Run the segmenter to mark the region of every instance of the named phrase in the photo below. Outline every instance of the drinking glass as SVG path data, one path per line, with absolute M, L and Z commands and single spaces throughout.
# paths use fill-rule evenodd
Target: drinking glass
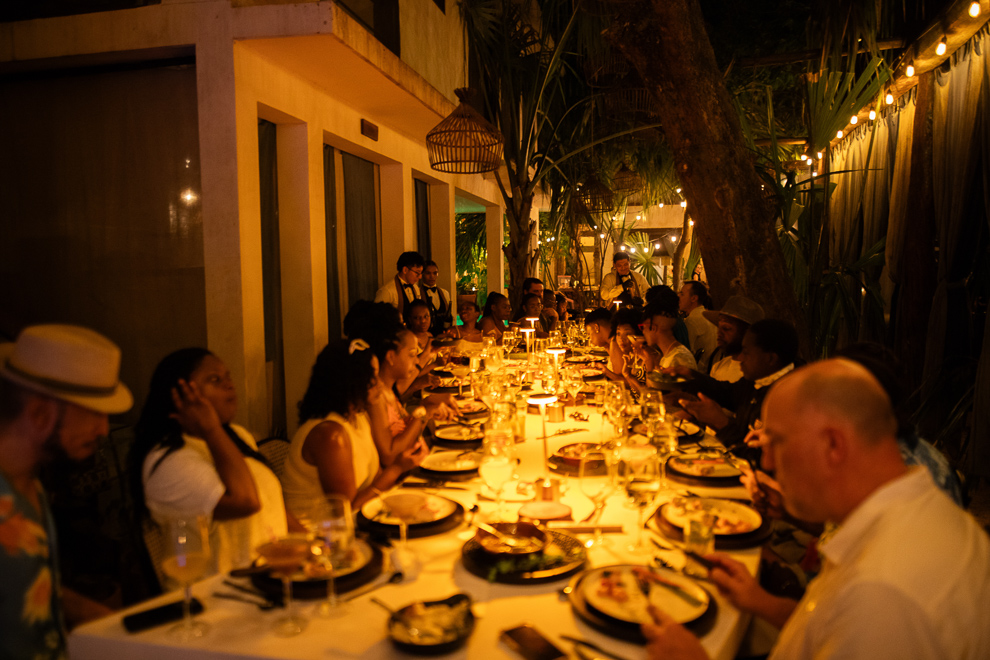
M 183 620 L 168 631 L 169 636 L 180 641 L 187 641 L 204 636 L 209 629 L 209 625 L 194 619 L 190 610 L 191 597 L 191 585 L 205 575 L 210 565 L 210 556 L 208 522 L 205 515 L 173 518 L 166 522 L 168 537 L 167 555 L 161 566 L 162 572 L 183 586 L 184 591 L 183 610 Z
M 283 606 L 286 613 L 274 622 L 272 628 L 277 635 L 286 637 L 296 635 L 302 632 L 308 623 L 307 619 L 294 611 L 292 595 L 292 577 L 310 556 L 312 551 L 312 542 L 308 537 L 301 535 L 291 535 L 284 538 L 273 540 L 258 547 L 257 552 L 270 565 L 272 575 L 281 578 L 283 586 Z
M 328 494 L 325 499 L 316 503 L 313 517 L 317 539 L 322 541 L 322 558 L 327 569 L 327 597 L 320 605 L 317 611 L 322 616 L 328 617 L 340 612 L 343 608 L 337 597 L 335 585 L 335 573 L 346 566 L 350 559 L 354 538 L 354 521 L 352 516 L 350 500 L 340 494 Z
M 660 392 L 650 390 L 643 394 L 640 401 L 640 417 L 646 428 L 646 435 L 650 444 L 656 444 L 656 437 L 665 417 L 665 407 Z
M 453 356 L 448 369 L 458 380 L 458 396 L 459 398 L 463 397 L 463 379 L 471 373 L 470 366 L 461 362 L 461 356 Z
M 479 473 L 483 480 L 496 495 L 496 506 L 494 518 L 498 519 L 501 515 L 504 486 L 512 479 L 515 468 L 514 445 L 513 431 L 504 429 L 494 429 L 487 432 L 482 450 L 482 457 L 479 468 Z
M 564 382 L 564 386 L 566 390 L 571 397 L 575 408 L 577 407 L 577 397 L 584 386 L 583 380 L 577 372 L 572 371 L 566 375 Z
M 659 480 L 659 462 L 655 452 L 652 447 L 625 448 L 622 455 L 621 468 L 625 490 L 630 501 L 638 511 L 637 535 L 636 542 L 627 547 L 630 551 L 638 553 L 645 553 L 653 551 L 645 544 L 643 532 L 645 512 L 653 503 L 660 489 Z
M 579 480 L 581 491 L 594 503 L 594 521 L 595 527 L 593 537 L 585 546 L 590 547 L 603 544 L 604 538 L 601 530 L 600 521 L 604 508 L 605 500 L 611 491 L 611 485 L 608 477 L 595 476 L 593 472 L 599 467 L 607 464 L 605 452 L 595 451 L 588 451 L 581 458 L 579 468 Z
M 687 521 L 684 538 L 687 549 L 701 556 L 709 555 L 714 552 L 715 540 L 714 528 L 717 517 L 711 512 L 703 510 L 691 514 Z

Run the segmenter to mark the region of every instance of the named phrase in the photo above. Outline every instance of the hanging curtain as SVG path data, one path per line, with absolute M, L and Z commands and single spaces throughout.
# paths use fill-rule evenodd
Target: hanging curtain
M 859 130 L 842 144 L 838 155 L 831 160 L 830 182 L 836 185 L 831 197 L 830 210 L 830 235 L 829 254 L 831 263 L 847 263 L 858 256 L 858 228 L 862 202 L 862 194 L 865 177 L 864 171 L 869 143 L 869 131 Z
M 974 415 L 972 433 L 968 450 L 964 456 L 960 466 L 964 473 L 990 479 L 990 408 L 984 404 L 990 400 L 990 323 L 985 322 L 983 333 L 983 340 L 976 377 L 974 397 Z M 981 137 L 984 203 L 986 218 L 990 225 L 990 67 L 984 66 L 984 78 L 979 110 Z M 985 54 L 990 46 L 990 36 L 985 28 L 976 38 L 981 52 Z
M 984 56 L 974 39 L 952 57 L 952 65 L 948 72 L 937 72 L 934 92 L 933 133 L 933 187 L 936 229 L 940 251 L 938 263 L 938 280 L 929 321 L 923 381 L 926 391 L 930 391 L 944 364 L 947 345 L 958 346 L 965 341 L 969 318 L 964 280 L 970 268 L 974 246 L 966 237 L 975 220 L 964 213 L 975 174 L 977 108 L 984 76 Z
M 916 89 L 910 93 L 910 98 L 902 105 L 898 115 L 898 127 L 894 149 L 897 156 L 894 160 L 892 175 L 885 256 L 887 275 L 895 282 L 899 281 L 900 258 L 908 224 L 908 187 L 910 182 L 911 164 L 914 130 L 913 131 L 916 102 Z

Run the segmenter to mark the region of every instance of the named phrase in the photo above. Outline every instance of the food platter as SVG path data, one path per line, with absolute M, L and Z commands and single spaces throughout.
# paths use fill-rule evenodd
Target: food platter
M 490 581 L 508 584 L 538 584 L 562 579 L 582 569 L 587 561 L 587 551 L 581 542 L 569 534 L 554 530 L 548 530 L 550 541 L 542 552 L 519 557 L 495 554 L 485 550 L 475 538 L 468 540 L 462 548 L 462 561 L 465 568 L 473 574 Z
M 723 456 L 711 454 L 700 454 L 689 456 L 675 456 L 669 459 L 666 466 L 667 476 L 673 480 L 693 485 L 733 486 L 738 485 L 741 471 L 732 464 L 731 460 Z
M 583 368 L 579 368 L 578 371 L 584 380 L 596 380 L 603 379 L 605 376 L 600 370 L 588 367 Z
M 484 438 L 484 432 L 479 428 L 474 426 L 462 425 L 450 425 L 448 426 L 439 427 L 434 430 L 434 436 L 437 444 L 441 445 L 457 447 L 472 446 L 476 446 L 481 444 Z
M 397 648 L 408 653 L 419 655 L 439 655 L 452 652 L 462 645 L 469 637 L 475 627 L 475 618 L 471 610 L 471 597 L 463 593 L 441 600 L 414 603 L 401 608 L 392 613 L 387 623 L 389 637 Z
M 696 513 L 707 512 L 716 516 L 715 529 L 716 536 L 736 536 L 750 533 L 758 529 L 763 524 L 763 517 L 753 508 L 739 502 L 723 499 L 690 497 L 692 498 L 676 497 L 674 499 L 660 507 L 659 515 L 669 524 L 683 531 L 692 515 Z
M 381 574 L 383 561 L 382 551 L 375 545 L 361 538 L 355 538 L 352 544 L 347 564 L 333 568 L 334 586 L 337 593 L 344 593 L 370 582 Z M 292 577 L 292 597 L 303 599 L 321 599 L 327 596 L 327 580 L 324 567 L 310 562 L 305 570 L 301 570 Z M 250 578 L 255 587 L 271 599 L 277 601 L 281 601 L 283 590 L 282 581 L 267 572 L 251 573 Z
M 715 532 L 715 550 L 733 550 L 756 547 L 764 543 L 769 537 L 773 530 L 772 519 L 762 516 L 756 511 L 751 509 L 753 514 L 761 518 L 760 524 L 756 528 L 749 531 L 734 533 L 724 533 L 730 530 L 723 524 L 723 533 Z M 683 528 L 670 522 L 669 517 L 678 518 L 677 512 L 672 513 L 666 509 L 670 503 L 660 507 L 657 511 L 647 522 L 647 527 L 676 542 L 684 542 Z M 691 499 L 710 500 L 714 502 L 724 503 L 750 509 L 747 503 L 735 500 L 720 500 L 712 498 L 684 498 Z M 724 511 L 743 511 L 723 504 L 715 504 L 719 508 L 725 507 Z M 755 520 L 751 514 L 741 514 L 751 521 Z
M 549 458 L 549 463 L 552 470 L 570 476 L 579 476 L 581 456 L 586 452 L 600 452 L 601 444 L 587 443 L 573 443 L 562 447 Z M 607 474 L 607 466 L 603 458 L 591 462 L 588 476 L 602 476 Z
M 666 569 L 629 565 L 619 565 L 592 569 L 572 578 L 568 598 L 576 614 L 588 624 L 610 636 L 642 644 L 646 641 L 641 632 L 641 624 L 651 620 L 646 609 L 648 604 L 656 605 L 699 636 L 711 629 L 716 617 L 716 602 L 707 591 L 688 577 Z
M 482 402 L 474 400 L 466 400 L 460 399 L 456 401 L 457 408 L 460 414 L 466 416 L 482 416 L 489 413 L 488 407 Z
M 420 471 L 440 476 L 449 476 L 476 472 L 480 464 L 481 453 L 472 451 L 434 451 L 425 458 L 419 467 Z
M 431 493 L 411 492 L 395 492 L 369 501 L 364 504 L 357 516 L 358 527 L 374 533 L 384 533 L 393 537 L 400 537 L 400 522 L 405 518 L 407 525 L 407 533 L 410 538 L 430 536 L 448 531 L 459 525 L 464 515 L 463 506 L 449 499 Z
M 564 360 L 565 363 L 574 364 L 578 364 L 599 363 L 607 361 L 607 355 L 600 355 L 584 354 L 582 355 L 576 355 L 569 357 Z

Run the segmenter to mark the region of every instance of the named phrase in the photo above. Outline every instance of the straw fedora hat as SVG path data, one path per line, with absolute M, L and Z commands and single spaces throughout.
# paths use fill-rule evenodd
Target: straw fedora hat
M 110 414 L 124 412 L 132 407 L 133 399 L 127 387 L 119 381 L 121 351 L 113 342 L 95 331 L 77 326 L 52 324 L 31 326 L 23 329 L 14 343 L 0 344 L 0 376 L 20 386 L 97 412 Z
M 763 308 L 755 302 L 743 296 L 731 296 L 726 302 L 721 310 L 704 310 L 702 313 L 705 318 L 712 323 L 717 325 L 720 314 L 732 317 L 750 325 L 765 318 L 765 314 Z

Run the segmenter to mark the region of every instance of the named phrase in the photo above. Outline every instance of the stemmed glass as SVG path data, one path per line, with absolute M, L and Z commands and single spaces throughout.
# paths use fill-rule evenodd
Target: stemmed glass
M 581 491 L 594 503 L 594 522 L 595 526 L 593 538 L 585 545 L 589 547 L 603 544 L 604 539 L 601 529 L 600 522 L 603 512 L 606 498 L 611 491 L 611 485 L 608 477 L 602 478 L 593 474 L 596 468 L 607 465 L 605 452 L 590 451 L 582 455 L 579 466 L 579 480 Z
M 328 494 L 325 499 L 315 503 L 312 517 L 315 534 L 318 540 L 322 541 L 322 558 L 327 570 L 327 597 L 320 605 L 317 611 L 321 616 L 328 617 L 340 612 L 343 608 L 337 597 L 335 583 L 335 573 L 345 566 L 349 560 L 354 538 L 354 521 L 352 516 L 350 500 L 340 494 Z
M 574 407 L 577 408 L 577 397 L 584 385 L 583 380 L 580 375 L 576 370 L 571 370 L 565 373 L 565 377 L 563 383 L 565 389 L 572 399 Z
M 471 371 L 470 367 L 459 362 L 463 358 L 456 356 L 452 356 L 448 369 L 458 380 L 458 397 L 463 398 L 463 379 L 472 372 Z
M 630 551 L 638 553 L 652 552 L 650 548 L 645 544 L 643 532 L 645 511 L 654 501 L 660 489 L 659 479 L 660 473 L 659 461 L 653 447 L 643 447 L 633 448 L 629 447 L 623 451 L 621 467 L 623 474 L 623 479 L 626 492 L 632 504 L 638 510 L 637 537 L 636 542 L 627 547 Z
M 515 468 L 514 445 L 514 438 L 511 429 L 500 428 L 491 430 L 486 433 L 485 441 L 482 451 L 482 457 L 479 468 L 479 473 L 483 480 L 496 495 L 496 507 L 494 516 L 497 520 L 501 515 L 503 500 L 503 493 L 506 483 L 512 480 Z
M 161 566 L 162 572 L 182 585 L 184 590 L 183 611 L 183 620 L 168 631 L 169 636 L 180 641 L 187 641 L 204 636 L 209 629 L 208 625 L 193 618 L 190 607 L 192 597 L 191 585 L 204 576 L 210 566 L 210 554 L 208 524 L 206 516 L 201 515 L 184 518 L 169 519 L 166 524 L 168 533 L 168 553 Z
M 263 557 L 271 568 L 272 575 L 281 578 L 283 586 L 283 605 L 286 614 L 273 623 L 272 629 L 279 636 L 291 636 L 301 633 L 308 623 L 307 619 L 294 611 L 292 595 L 292 577 L 302 566 L 312 551 L 312 542 L 308 537 L 301 535 L 292 535 L 271 541 L 262 545 L 257 548 L 258 554 Z
M 665 420 L 665 407 L 660 393 L 656 391 L 650 390 L 643 394 L 640 401 L 640 417 L 646 428 L 646 436 L 650 444 L 656 445 L 656 436 Z

